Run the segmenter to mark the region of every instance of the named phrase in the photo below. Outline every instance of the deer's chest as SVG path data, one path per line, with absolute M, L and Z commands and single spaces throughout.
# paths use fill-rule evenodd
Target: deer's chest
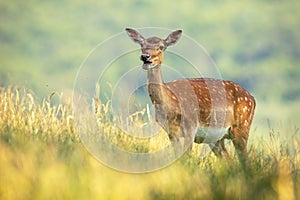
M 171 123 L 180 123 L 181 115 L 175 111 L 173 111 L 166 106 L 167 105 L 161 104 L 155 104 L 155 117 L 157 122 L 161 125 L 165 124 L 167 121 Z

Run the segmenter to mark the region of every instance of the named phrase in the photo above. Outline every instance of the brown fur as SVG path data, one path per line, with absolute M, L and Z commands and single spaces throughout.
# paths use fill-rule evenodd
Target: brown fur
M 251 94 L 235 82 L 206 78 L 179 79 L 168 83 L 164 83 L 161 73 L 161 65 L 163 58 L 163 52 L 169 46 L 175 44 L 180 37 L 182 31 L 176 31 L 170 34 L 166 40 L 155 37 L 146 39 L 136 31 L 132 29 L 126 29 L 130 37 L 136 42 L 141 45 L 142 55 L 150 56 L 147 60 L 141 58 L 144 62 L 143 68 L 148 70 L 148 92 L 152 102 L 155 106 L 156 120 L 164 129 L 167 132 L 171 142 L 178 142 L 180 137 L 184 137 L 186 149 L 190 146 L 193 141 L 199 143 L 205 142 L 205 138 L 194 137 L 193 132 L 197 127 L 202 128 L 208 127 L 217 129 L 228 128 L 228 132 L 211 147 L 216 155 L 227 154 L 223 139 L 231 139 L 240 157 L 246 158 L 246 150 L 249 133 L 254 113 L 255 105 L 255 100 Z

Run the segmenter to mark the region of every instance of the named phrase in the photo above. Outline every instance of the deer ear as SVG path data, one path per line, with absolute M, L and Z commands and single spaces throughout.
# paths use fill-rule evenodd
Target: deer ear
M 134 42 L 140 44 L 141 46 L 144 41 L 145 40 L 143 36 L 135 30 L 130 28 L 127 28 L 125 29 L 128 35 Z
M 167 46 L 173 45 L 180 39 L 182 32 L 182 30 L 177 30 L 173 32 L 164 40 L 166 45 Z

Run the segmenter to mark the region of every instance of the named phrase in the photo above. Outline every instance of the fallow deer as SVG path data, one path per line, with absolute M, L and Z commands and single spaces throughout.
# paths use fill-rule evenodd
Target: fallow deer
M 248 138 L 256 104 L 253 96 L 241 86 L 234 82 L 209 78 L 196 78 L 180 79 L 165 83 L 162 77 L 161 68 L 164 52 L 166 48 L 176 43 L 182 35 L 182 30 L 173 31 L 166 39 L 161 39 L 157 37 L 144 38 L 138 31 L 126 27 L 126 32 L 133 41 L 141 46 L 142 53 L 140 58 L 143 63 L 142 67 L 147 71 L 147 78 L 148 92 L 155 109 L 155 119 L 167 133 L 172 144 L 178 144 L 179 138 L 183 136 L 185 149 L 191 148 L 193 142 L 200 143 L 208 143 L 216 155 L 228 154 L 224 142 L 225 139 L 231 139 L 238 154 L 240 159 L 246 158 L 246 150 Z M 217 136 L 214 141 L 206 139 L 214 136 L 215 133 Z M 203 129 L 207 131 L 203 135 Z

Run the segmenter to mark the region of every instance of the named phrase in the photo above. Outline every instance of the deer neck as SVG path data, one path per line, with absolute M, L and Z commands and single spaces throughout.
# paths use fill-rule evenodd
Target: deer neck
M 147 74 L 148 86 L 148 92 L 150 97 L 153 104 L 161 104 L 163 101 L 162 95 L 164 87 L 164 83 L 162 78 L 161 67 L 160 65 L 159 65 L 154 68 L 148 70 Z

